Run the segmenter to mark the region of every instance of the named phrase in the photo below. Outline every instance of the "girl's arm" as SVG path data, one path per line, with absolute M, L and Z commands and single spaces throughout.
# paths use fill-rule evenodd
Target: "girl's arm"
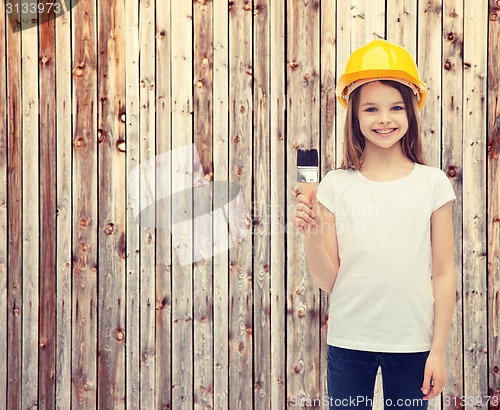
M 432 277 L 434 297 L 434 334 L 431 348 L 431 352 L 439 353 L 444 355 L 449 332 L 452 323 L 456 297 L 456 286 L 454 256 L 454 240 L 452 222 L 452 202 L 450 201 L 434 212 L 431 217 L 431 236 L 432 258 Z
M 330 293 L 336 280 L 340 264 L 335 223 L 335 215 L 322 205 L 318 203 L 314 194 L 312 200 L 313 211 L 316 211 L 320 217 L 316 219 L 317 225 L 312 228 L 310 234 L 305 236 L 305 246 L 308 265 L 309 270 L 313 278 L 319 287 Z
M 430 353 L 426 363 L 422 391 L 426 401 L 434 398 L 441 393 L 446 383 L 445 352 L 449 332 L 452 322 L 456 297 L 456 286 L 454 256 L 454 242 L 452 222 L 452 203 L 451 200 L 434 212 L 431 217 L 432 277 L 434 300 L 434 330 Z

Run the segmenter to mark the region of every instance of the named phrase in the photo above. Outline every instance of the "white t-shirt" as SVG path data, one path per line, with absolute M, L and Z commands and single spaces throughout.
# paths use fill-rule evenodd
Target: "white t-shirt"
M 335 214 L 340 266 L 337 278 L 330 297 L 327 343 L 334 346 L 358 350 L 385 352 L 418 352 L 430 350 L 433 330 L 434 302 L 431 278 L 431 262 L 430 221 L 432 213 L 447 202 L 456 199 L 451 183 L 443 171 L 438 168 L 415 164 L 414 170 L 407 176 L 398 180 L 385 182 L 369 181 L 359 171 L 338 169 L 328 172 L 319 185 L 317 192 L 318 201 Z

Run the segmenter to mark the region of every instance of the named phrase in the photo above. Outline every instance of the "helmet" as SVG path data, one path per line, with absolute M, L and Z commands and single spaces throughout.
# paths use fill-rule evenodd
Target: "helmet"
M 412 57 L 408 51 L 400 46 L 382 39 L 376 39 L 354 51 L 348 59 L 344 73 L 340 78 L 336 88 L 337 99 L 345 109 L 347 107 L 347 103 L 350 93 L 358 87 L 370 81 L 383 80 L 391 80 L 399 82 L 411 88 L 417 97 L 419 110 L 423 107 L 427 94 L 427 86 L 420 78 L 417 67 Z

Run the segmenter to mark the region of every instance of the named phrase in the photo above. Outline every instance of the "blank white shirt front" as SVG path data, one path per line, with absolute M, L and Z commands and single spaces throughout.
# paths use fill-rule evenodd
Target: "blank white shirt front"
M 331 170 L 320 183 L 317 195 L 318 201 L 335 214 L 340 264 L 339 273 L 330 297 L 327 341 L 329 345 L 359 350 L 385 352 L 417 352 L 429 350 L 431 346 L 434 304 L 431 277 L 430 217 L 432 213 L 447 202 L 456 198 L 451 184 L 443 171 L 437 168 L 415 164 L 415 168 L 407 177 L 394 181 L 385 182 L 369 181 L 358 170 Z

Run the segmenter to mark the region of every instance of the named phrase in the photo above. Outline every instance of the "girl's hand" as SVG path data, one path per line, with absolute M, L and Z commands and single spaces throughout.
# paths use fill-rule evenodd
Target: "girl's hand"
M 318 231 L 318 227 L 321 226 L 321 222 L 319 204 L 316 197 L 316 193 L 313 191 L 309 200 L 298 188 L 295 191 L 296 197 L 298 202 L 295 209 L 293 220 L 294 225 L 301 234 L 309 236 L 312 232 L 314 234 Z
M 438 396 L 444 388 L 446 381 L 446 370 L 444 356 L 439 354 L 434 354 L 431 352 L 428 357 L 426 363 L 425 368 L 423 385 L 421 389 L 424 394 L 423 400 L 429 400 Z

